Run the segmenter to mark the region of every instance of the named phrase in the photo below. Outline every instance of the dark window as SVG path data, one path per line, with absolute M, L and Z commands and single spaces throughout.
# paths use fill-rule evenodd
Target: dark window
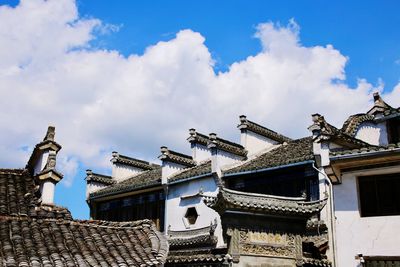
M 236 190 L 247 192 L 282 196 L 293 197 L 300 197 L 305 194 L 308 200 L 319 200 L 319 186 L 318 175 L 311 165 L 300 166 L 257 173 L 227 177 L 226 180 L 227 187 Z
M 198 217 L 198 214 L 195 208 L 193 207 L 189 207 L 191 208 L 188 208 L 186 212 L 185 217 L 187 219 L 188 223 L 192 225 L 195 224 L 196 221 Z
M 359 185 L 359 191 L 361 214 L 362 217 L 373 216 L 400 215 L 400 173 L 397 174 L 359 177 L 358 181 Z
M 387 122 L 388 134 L 388 142 L 391 143 L 396 143 L 400 142 L 400 119 L 398 118 L 394 118 L 396 119 L 392 119 Z
M 96 219 L 114 221 L 131 221 L 145 219 L 151 219 L 156 225 L 159 230 L 163 231 L 164 221 L 164 214 L 165 200 L 164 193 L 157 191 L 158 192 L 143 193 L 143 194 L 131 196 L 103 202 L 97 203 L 97 210 Z

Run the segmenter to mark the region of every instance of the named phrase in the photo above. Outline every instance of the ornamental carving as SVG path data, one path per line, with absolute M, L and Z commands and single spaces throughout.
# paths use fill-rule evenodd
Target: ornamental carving
M 240 231 L 240 245 L 242 254 L 248 254 L 270 256 L 290 257 L 292 258 L 296 256 L 295 236 L 285 233 L 279 233 L 256 231 Z

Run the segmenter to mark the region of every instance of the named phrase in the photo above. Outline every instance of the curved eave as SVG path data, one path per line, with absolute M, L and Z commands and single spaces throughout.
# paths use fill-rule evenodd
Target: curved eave
M 307 201 L 303 198 L 296 198 L 275 196 L 243 192 L 222 188 L 216 198 L 206 198 L 205 201 L 208 206 L 220 213 L 223 213 L 228 210 L 245 211 L 253 212 L 270 215 L 281 215 L 299 217 L 308 217 L 320 212 L 325 205 L 326 205 L 327 199 L 315 201 Z

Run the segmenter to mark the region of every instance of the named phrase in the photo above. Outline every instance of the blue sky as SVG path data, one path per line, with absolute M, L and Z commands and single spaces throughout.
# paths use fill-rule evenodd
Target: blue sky
M 400 6 L 399 1 L 216 1 L 150 1 L 118 1 L 112 5 L 107 1 L 81 1 L 77 3 L 82 16 L 93 16 L 109 23 L 122 26 L 119 32 L 109 35 L 101 40 L 101 46 L 108 48 L 116 49 L 125 55 L 132 53 L 142 53 L 147 46 L 162 40 L 167 40 L 173 37 L 175 33 L 182 29 L 191 29 L 199 32 L 206 37 L 206 44 L 218 61 L 217 70 L 225 70 L 232 62 L 244 59 L 248 56 L 257 53 L 260 48 L 259 42 L 252 37 L 255 28 L 259 23 L 271 21 L 286 24 L 292 17 L 301 26 L 301 42 L 305 45 L 322 45 L 331 44 L 337 49 L 350 58 L 346 71 L 349 83 L 354 85 L 357 78 L 366 78 L 373 82 L 382 78 L 390 89 L 399 81 L 400 64 L 395 62 L 400 58 L 400 32 L 396 25 L 400 25 L 400 17 L 398 13 Z
M 58 140 L 63 146 L 59 165 L 65 175 L 64 182 L 57 186 L 56 203 L 70 208 L 76 218 L 88 218 L 88 210 L 85 200 L 84 170 L 88 168 L 101 172 L 110 172 L 109 159 L 113 150 L 156 162 L 160 146 L 165 145 L 183 152 L 190 153 L 185 139 L 188 128 L 193 127 L 205 132 L 215 130 L 224 136 L 238 142 L 238 134 L 235 128 L 238 114 L 245 113 L 252 119 L 291 136 L 298 137 L 307 134 L 306 127 L 309 123 L 309 113 L 320 112 L 339 125 L 349 114 L 366 111 L 373 91 L 381 91 L 390 103 L 399 105 L 400 52 L 399 1 L 351 1 L 137 1 L 61 0 L 57 1 L 25 0 L 20 3 L 16 1 L 0 1 L 4 8 L 0 10 L 0 56 L 3 60 L 0 69 L 0 112 L 9 116 L 1 116 L 0 163 L 6 167 L 22 167 L 34 145 L 41 140 L 48 124 L 55 124 Z M 17 104 L 6 99 L 20 99 Z

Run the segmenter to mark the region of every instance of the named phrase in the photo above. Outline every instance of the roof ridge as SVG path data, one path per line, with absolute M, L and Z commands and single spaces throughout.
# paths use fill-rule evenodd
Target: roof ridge
M 112 153 L 112 157 L 111 162 L 124 164 L 127 165 L 141 169 L 147 169 L 149 170 L 154 168 L 154 165 L 157 165 L 144 160 L 139 159 L 130 157 L 125 155 L 122 155 L 115 151 L 113 152 Z
M 240 123 L 237 127 L 241 130 L 243 129 L 247 129 L 263 136 L 279 142 L 286 142 L 292 140 L 292 139 L 279 133 L 264 126 L 249 120 L 247 118 L 244 114 L 239 117 L 240 119 Z
M 162 153 L 158 158 L 162 160 L 166 160 L 182 165 L 189 167 L 195 166 L 197 164 L 196 163 L 191 156 L 181 153 L 169 149 L 165 146 L 162 146 L 161 149 L 161 153 Z

